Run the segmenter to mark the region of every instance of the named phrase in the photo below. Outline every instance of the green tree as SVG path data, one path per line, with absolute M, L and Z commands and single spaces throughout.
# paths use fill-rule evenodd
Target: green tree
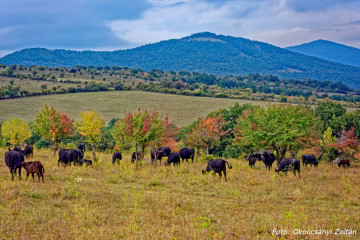
M 15 117 L 16 118 L 11 118 L 4 122 L 1 127 L 2 136 L 11 144 L 15 146 L 19 146 L 32 136 L 32 134 L 29 126 L 28 123 L 20 119 Z
M 101 139 L 102 133 L 102 129 L 104 126 L 103 121 L 99 114 L 94 110 L 90 110 L 92 111 L 82 112 L 80 113 L 81 119 L 81 121 L 76 121 L 75 125 L 81 135 L 85 136 L 87 142 L 91 144 L 93 152 L 93 160 L 97 162 L 96 154 L 95 143 L 100 141 Z
M 272 149 L 276 151 L 276 155 L 278 162 L 282 159 L 288 151 L 295 152 L 306 146 L 311 146 L 314 142 L 314 140 L 318 138 L 316 128 L 316 119 L 311 112 L 310 108 L 298 105 L 294 106 L 287 104 L 281 104 L 279 105 L 269 105 L 267 109 L 259 108 L 253 109 L 246 112 L 238 119 L 238 123 L 236 126 L 236 138 L 235 140 L 237 144 L 250 147 L 256 149 Z
M 341 134 L 342 129 L 344 121 L 343 119 L 345 112 L 346 114 L 346 109 L 339 104 L 331 101 L 325 101 L 327 102 L 322 102 L 318 104 L 318 105 L 315 109 L 315 114 L 321 121 L 322 132 L 323 131 L 325 131 L 329 126 L 332 130 L 334 135 L 339 137 Z

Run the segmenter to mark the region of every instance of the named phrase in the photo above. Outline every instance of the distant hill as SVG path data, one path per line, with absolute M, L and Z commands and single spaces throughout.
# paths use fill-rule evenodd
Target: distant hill
M 126 50 L 112 51 L 85 51 L 51 50 L 40 48 L 25 49 L 8 55 L 0 59 L 0 63 L 11 64 L 75 67 L 75 65 L 96 66 L 127 66 L 131 68 L 140 68 L 146 70 L 156 69 L 181 71 L 182 70 L 209 73 L 217 75 L 246 75 L 251 73 L 270 74 L 276 75 L 281 78 L 304 79 L 308 78 L 318 80 L 342 81 L 352 87 L 360 88 L 360 68 L 350 66 L 300 54 L 268 44 L 237 37 L 218 35 L 212 33 L 204 32 L 180 39 L 173 39 Z
M 360 49 L 333 42 L 325 40 L 319 40 L 315 41 L 295 46 L 287 47 L 286 49 L 307 55 L 325 59 L 331 61 L 354 66 L 360 67 Z

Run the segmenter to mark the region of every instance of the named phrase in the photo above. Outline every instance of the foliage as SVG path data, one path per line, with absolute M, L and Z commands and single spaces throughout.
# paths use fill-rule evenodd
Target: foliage
M 218 144 L 220 140 L 221 136 L 228 134 L 228 131 L 223 131 L 224 122 L 223 118 L 220 116 L 218 117 L 209 117 L 207 118 L 203 117 L 199 119 L 199 124 L 193 128 L 191 133 L 189 134 L 188 138 L 189 144 L 194 146 L 201 147 L 205 147 L 206 149 L 206 153 L 209 154 L 209 148 L 210 148 Z
M 360 143 L 356 135 L 355 134 L 355 129 L 353 126 L 349 131 L 343 130 L 340 138 L 337 138 L 336 143 L 330 143 L 329 146 L 331 146 L 340 151 L 340 153 L 341 153 L 346 156 L 353 156 L 356 150 L 358 150 Z
M 44 108 L 37 112 L 35 120 L 34 128 L 34 132 L 42 137 L 46 140 L 50 140 L 53 144 L 54 150 L 54 156 L 58 149 L 60 142 L 66 138 L 73 136 L 75 130 L 73 126 L 74 120 L 64 113 L 58 112 L 56 110 L 53 106 L 49 107 L 46 103 Z
M 92 111 L 80 112 L 81 121 L 76 121 L 75 125 L 81 135 L 85 137 L 87 142 L 91 144 L 93 152 L 93 160 L 97 162 L 95 147 L 95 143 L 100 141 L 101 139 L 102 133 L 102 129 L 104 126 L 103 121 L 99 114 L 94 110 L 90 110 Z
M 144 110 L 137 109 L 139 110 L 135 113 L 126 113 L 124 118 L 116 122 L 112 130 L 112 134 L 116 141 L 118 145 L 124 148 L 125 144 L 130 142 L 134 145 L 137 152 L 140 147 L 142 154 L 143 159 L 145 150 L 148 146 L 154 147 L 152 148 L 159 147 L 165 145 L 170 147 L 173 150 L 177 150 L 176 142 L 176 138 L 177 128 L 172 121 L 170 123 L 167 115 L 164 119 L 158 112 L 155 112 Z
M 333 130 L 333 135 L 338 136 L 340 136 L 342 128 L 344 114 L 346 113 L 346 109 L 339 104 L 329 101 L 325 101 L 327 102 L 322 102 L 318 104 L 318 105 L 315 109 L 315 114 L 321 121 L 321 126 L 323 131 L 329 127 Z
M 279 105 L 269 105 L 267 109 L 258 108 L 247 111 L 238 119 L 238 123 L 236 126 L 236 136 L 235 143 L 240 146 L 252 149 L 270 149 L 275 150 L 278 161 L 283 158 L 288 151 L 295 152 L 306 146 L 311 146 L 318 137 L 316 129 L 316 120 L 308 107 L 300 106 L 301 105 L 294 106 L 286 104 Z
M 20 119 L 15 117 L 16 118 L 11 118 L 4 122 L 1 127 L 1 133 L 4 138 L 8 140 L 9 143 L 15 146 L 18 146 L 23 143 L 32 136 L 32 134 L 29 125 L 24 121 Z

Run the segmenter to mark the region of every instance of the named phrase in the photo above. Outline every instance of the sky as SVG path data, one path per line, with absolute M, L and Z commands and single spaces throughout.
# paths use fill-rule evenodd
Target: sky
M 360 48 L 360 0 L 130 0 L 61 0 L 0 0 L 0 57 L 15 51 L 26 48 L 39 47 L 54 49 L 89 50 L 114 50 L 131 48 L 158 41 L 184 37 L 196 33 L 205 31 L 265 42 L 281 47 L 292 46 L 320 39 L 328 40 Z

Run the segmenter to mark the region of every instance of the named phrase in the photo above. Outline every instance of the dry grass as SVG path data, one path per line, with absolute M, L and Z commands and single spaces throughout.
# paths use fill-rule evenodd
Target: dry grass
M 277 239 L 271 232 L 275 228 L 292 230 L 296 228 L 307 229 L 356 229 L 359 234 L 345 237 L 332 235 L 326 239 L 358 239 L 359 235 L 360 218 L 359 214 L 360 202 L 360 187 L 359 168 L 355 167 L 348 170 L 339 169 L 331 165 L 322 164 L 317 168 L 303 168 L 301 179 L 294 175 L 280 176 L 273 171 L 266 171 L 264 165 L 257 163 L 256 169 L 250 169 L 244 161 L 229 159 L 234 168 L 228 171 L 228 182 L 211 175 L 201 175 L 201 169 L 205 167 L 206 163 L 183 164 L 179 167 L 151 166 L 148 158 L 138 170 L 130 162 L 130 156 L 125 156 L 119 167 L 111 164 L 111 155 L 99 153 L 100 161 L 92 167 L 57 167 L 57 158 L 51 156 L 50 150 L 35 151 L 34 160 L 41 160 L 45 167 L 45 183 L 21 180 L 10 181 L 10 174 L 2 159 L 0 163 L 0 239 L 117 239 L 121 238 L 132 239 Z M 301 236 L 302 239 L 324 239 L 324 236 Z M 300 237 L 291 234 L 281 236 L 285 239 L 300 239 Z M 5 149 L 0 149 L 0 153 L 3 157 Z
M 245 100 L 225 99 L 202 97 L 197 97 L 176 95 L 136 91 L 114 91 L 110 92 L 94 92 L 44 96 L 4 100 L 0 100 L 0 121 L 6 120 L 10 117 L 19 117 L 27 121 L 34 120 L 36 112 L 43 107 L 45 103 L 52 105 L 58 110 L 69 114 L 74 118 L 78 119 L 80 116 L 78 112 L 93 109 L 97 110 L 106 122 L 114 118 L 118 118 L 123 117 L 124 111 L 136 112 L 138 108 L 158 111 L 162 114 L 169 114 L 170 119 L 180 126 L 185 126 L 198 118 L 218 109 L 232 106 L 236 103 L 242 104 L 249 103 L 257 104 L 263 106 L 267 106 L 267 102 Z

